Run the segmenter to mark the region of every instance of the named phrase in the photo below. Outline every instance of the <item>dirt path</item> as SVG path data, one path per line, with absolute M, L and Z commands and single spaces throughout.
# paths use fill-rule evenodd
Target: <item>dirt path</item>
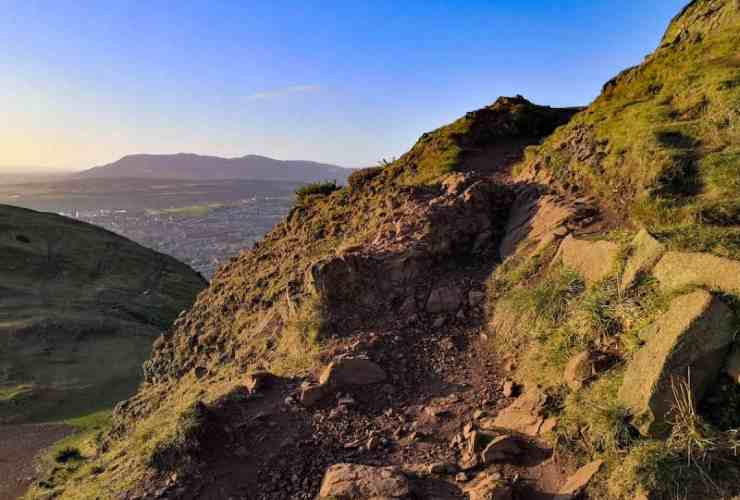
M 75 431 L 72 427 L 62 424 L 33 424 L 31 425 L 10 425 L 0 426 L 0 500 L 14 500 L 22 496 L 32 483 L 36 473 L 34 463 L 36 456 L 43 450 L 68 435 Z

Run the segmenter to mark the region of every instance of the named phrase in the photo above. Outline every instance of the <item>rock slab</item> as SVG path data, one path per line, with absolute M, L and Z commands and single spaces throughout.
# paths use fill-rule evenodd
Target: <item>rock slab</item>
M 409 498 L 411 491 L 410 482 L 398 467 L 375 467 L 345 463 L 334 465 L 328 469 L 323 479 L 319 495 L 319 500 L 384 500 L 405 499 Z
M 654 270 L 654 275 L 664 289 L 674 289 L 692 286 L 699 286 L 714 290 L 740 294 L 740 261 L 728 259 L 705 253 L 693 253 L 667 252 L 660 260 Z
M 675 401 L 673 390 L 675 384 L 686 382 L 689 378 L 694 401 L 699 403 L 710 385 L 716 381 L 733 341 L 733 315 L 729 307 L 707 291 L 699 290 L 674 299 L 669 310 L 649 328 L 646 344 L 637 352 L 626 368 L 624 380 L 619 392 L 619 400 L 633 413 L 633 423 L 644 436 L 663 436 L 669 429 L 669 416 Z
M 628 290 L 636 284 L 641 275 L 650 272 L 659 261 L 666 251 L 665 246 L 658 241 L 643 228 L 635 237 L 631 244 L 630 254 L 626 262 L 622 276 L 620 285 L 622 290 Z
M 619 253 L 619 247 L 616 243 L 604 240 L 591 241 L 577 239 L 570 235 L 561 242 L 560 255 L 565 266 L 576 271 L 590 284 L 597 282 L 609 275 L 613 269 Z

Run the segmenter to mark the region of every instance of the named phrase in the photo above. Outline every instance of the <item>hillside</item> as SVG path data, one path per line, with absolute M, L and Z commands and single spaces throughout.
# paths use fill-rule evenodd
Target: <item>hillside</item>
M 169 326 L 179 313 L 191 305 L 197 293 L 207 285 L 204 279 L 188 267 L 169 257 L 154 252 L 100 228 L 58 216 L 0 204 L 0 394 L 0 423 L 21 422 L 65 418 L 108 407 L 132 393 L 141 380 L 140 364 L 149 356 L 153 339 Z
M 699 216 L 707 206 L 724 215 L 739 194 L 731 179 L 735 166 L 738 67 L 735 63 L 740 5 L 736 0 L 696 0 L 671 22 L 661 47 L 640 66 L 619 75 L 586 110 L 542 108 L 521 97 L 505 98 L 421 137 L 409 152 L 390 165 L 353 172 L 344 188 L 324 184 L 301 191 L 291 214 L 252 249 L 241 253 L 221 269 L 188 313 L 157 341 L 140 392 L 117 407 L 111 429 L 100 441 L 78 440 L 81 458 L 63 466 L 48 459 L 46 475 L 28 497 L 92 498 L 405 499 L 611 499 L 736 498 L 739 494 L 740 349 L 737 339 L 740 263 L 735 252 L 733 216 Z
M 89 178 L 140 178 L 163 179 L 198 179 L 202 180 L 237 179 L 306 182 L 312 182 L 330 180 L 345 181 L 351 170 L 336 166 L 308 161 L 282 161 L 262 156 L 250 155 L 237 158 L 224 158 L 181 153 L 172 155 L 158 155 L 140 154 L 126 156 L 115 162 L 80 172 L 76 177 Z

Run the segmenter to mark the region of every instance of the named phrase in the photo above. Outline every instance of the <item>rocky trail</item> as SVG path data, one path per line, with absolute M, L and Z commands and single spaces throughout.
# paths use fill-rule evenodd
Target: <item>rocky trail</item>
M 356 331 L 352 335 L 336 338 L 322 351 L 321 360 L 325 370 L 308 379 L 282 379 L 263 371 L 249 376 L 242 391 L 207 409 L 209 426 L 200 453 L 202 463 L 196 478 L 157 478 L 125 498 L 159 498 L 314 499 L 321 490 L 321 497 L 356 498 L 483 499 L 529 499 L 576 498 L 593 472 L 568 480 L 576 468 L 551 450 L 537 435 L 553 423 L 542 417 L 544 401 L 522 393 L 507 375 L 515 368 L 513 359 L 497 359 L 487 346 L 485 281 L 498 262 L 498 248 L 493 245 L 466 263 L 424 278 L 416 287 L 427 291 L 409 307 L 404 307 L 380 328 Z M 513 248 L 532 233 L 545 240 L 566 221 L 580 220 L 581 226 L 594 223 L 593 214 L 570 205 L 558 205 L 553 197 L 544 200 L 555 208 L 542 220 L 531 220 L 532 207 L 542 201 L 534 186 L 515 187 L 509 176 L 496 171 L 496 181 L 517 189 L 521 201 L 517 209 L 526 215 L 519 224 L 515 213 L 511 215 L 508 245 Z M 525 401 L 523 413 L 501 412 L 518 401 Z M 492 175 L 473 177 L 468 173 L 464 185 L 493 179 Z M 394 244 L 382 241 L 375 244 L 386 253 Z

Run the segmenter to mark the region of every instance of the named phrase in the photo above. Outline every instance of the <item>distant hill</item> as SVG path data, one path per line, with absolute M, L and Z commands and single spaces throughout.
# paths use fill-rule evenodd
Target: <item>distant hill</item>
M 207 283 L 198 273 L 173 258 L 148 249 L 102 228 L 60 216 L 0 204 L 0 423 L 60 419 L 111 406 L 134 392 L 141 379 L 141 364 L 148 356 L 155 338 L 168 328 L 181 311 L 188 308 Z
M 170 155 L 139 154 L 126 156 L 115 162 L 80 172 L 76 177 L 91 178 L 123 178 L 188 179 L 210 180 L 223 179 L 276 180 L 282 181 L 311 182 L 326 180 L 336 180 L 343 183 L 353 170 L 333 165 L 307 161 L 284 161 L 256 155 L 249 155 L 237 158 L 227 158 L 181 153 Z

